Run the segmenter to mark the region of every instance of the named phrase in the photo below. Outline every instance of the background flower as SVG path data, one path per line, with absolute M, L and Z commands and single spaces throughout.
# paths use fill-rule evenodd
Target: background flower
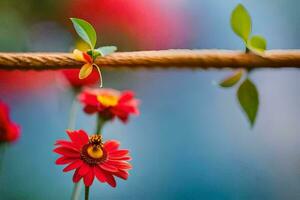
M 10 120 L 9 111 L 9 109 L 7 105 L 2 102 L 0 102 L 0 143 L 3 142 L 13 142 L 19 139 L 20 135 L 20 127 L 16 124 Z
M 97 89 L 85 88 L 79 95 L 79 99 L 81 103 L 82 103 L 84 107 L 84 111 L 89 114 L 98 113 L 102 119 L 106 120 L 110 120 L 116 117 L 120 119 L 121 121 L 125 123 L 128 121 L 129 115 L 133 114 L 134 116 L 139 114 L 138 104 L 139 106 L 139 101 L 134 98 L 134 92 L 130 91 L 125 91 L 121 92 L 113 89 Z

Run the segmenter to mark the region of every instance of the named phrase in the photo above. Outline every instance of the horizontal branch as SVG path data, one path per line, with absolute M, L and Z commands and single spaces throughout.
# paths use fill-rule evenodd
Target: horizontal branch
M 158 51 L 119 52 L 109 55 L 109 56 L 98 58 L 95 63 L 102 67 L 109 67 L 115 69 L 123 67 L 128 67 L 132 69 L 141 67 L 150 69 L 159 67 L 162 68 L 168 68 L 172 67 L 197 69 L 218 68 L 272 68 L 293 67 L 300 68 L 300 50 L 275 50 L 267 51 L 262 55 L 257 55 L 250 53 L 244 53 L 239 51 L 217 50 L 162 50 Z M 0 69 L 11 70 L 17 69 L 20 70 L 46 70 L 80 68 L 83 63 L 76 61 L 70 53 L 0 53 Z

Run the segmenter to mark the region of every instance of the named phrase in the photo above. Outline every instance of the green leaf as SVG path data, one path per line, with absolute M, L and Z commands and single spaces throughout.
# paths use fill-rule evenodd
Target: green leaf
M 96 43 L 97 37 L 96 32 L 92 25 L 86 21 L 81 19 L 75 18 L 70 18 L 77 33 L 84 41 L 90 45 L 91 49 L 94 49 Z
M 249 36 L 251 32 L 251 18 L 248 12 L 245 7 L 241 4 L 238 4 L 232 12 L 231 17 L 231 25 L 232 29 L 237 35 L 243 39 L 245 43 L 247 43 Z
M 241 78 L 243 74 L 243 70 L 241 69 L 238 70 L 234 73 L 228 77 L 222 80 L 219 84 L 221 87 L 225 87 L 225 88 L 234 86 L 237 82 L 238 83 Z
M 115 46 L 105 46 L 101 47 L 94 50 L 99 53 L 101 56 L 105 56 L 110 54 L 116 51 L 117 49 L 117 47 Z
M 262 53 L 266 50 L 267 46 L 267 43 L 264 37 L 259 35 L 255 35 L 253 36 L 249 39 L 247 43 L 247 47 L 251 50 L 255 52 Z
M 259 95 L 256 86 L 252 83 L 250 79 L 247 78 L 240 86 L 237 92 L 237 97 L 240 104 L 242 108 L 246 114 L 251 125 L 252 128 L 253 126 L 256 118 L 259 105 Z

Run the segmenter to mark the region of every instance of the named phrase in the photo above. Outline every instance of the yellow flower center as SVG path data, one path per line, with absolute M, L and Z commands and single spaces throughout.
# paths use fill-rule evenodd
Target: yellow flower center
M 92 145 L 91 145 L 87 148 L 87 152 L 89 156 L 95 159 L 98 159 L 102 157 L 103 156 L 103 152 L 101 147 L 97 145 L 98 146 Z
M 116 106 L 119 100 L 119 97 L 117 96 L 106 94 L 101 94 L 103 95 L 99 95 L 98 94 L 97 99 L 102 105 L 109 107 L 107 106 Z

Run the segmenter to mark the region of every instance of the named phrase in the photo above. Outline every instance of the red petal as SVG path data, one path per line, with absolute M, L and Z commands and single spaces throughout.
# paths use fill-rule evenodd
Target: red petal
M 117 172 L 118 170 L 118 168 L 112 165 L 110 165 L 106 163 L 101 163 L 99 166 L 104 170 L 110 172 Z
M 79 182 L 82 177 L 82 175 L 81 177 L 78 173 L 79 169 L 76 169 L 76 170 L 73 176 L 73 182 L 77 183 L 78 182 Z
M 87 187 L 88 186 L 92 185 L 94 178 L 94 170 L 90 170 L 84 177 L 84 183 Z
M 129 163 L 125 161 L 115 160 L 109 160 L 105 162 L 107 163 L 105 164 L 109 164 L 108 165 L 117 167 L 118 169 L 125 170 L 132 169 L 132 167 Z
M 61 143 L 68 142 L 70 141 L 64 140 L 57 140 L 55 144 L 56 145 L 61 145 Z
M 76 145 L 80 145 L 81 148 L 84 143 L 85 144 L 84 142 L 83 144 L 82 138 L 83 137 L 85 137 L 82 135 L 88 135 L 82 130 L 76 131 L 72 131 L 68 130 L 66 131 L 73 143 L 78 144 Z
M 131 91 L 124 91 L 122 94 L 122 95 L 119 100 L 119 102 L 124 102 L 129 101 L 134 98 L 134 93 Z
M 89 138 L 85 131 L 81 130 L 79 130 L 78 133 L 78 138 L 79 138 L 82 145 L 84 145 L 88 143 L 89 142 Z
M 126 156 L 129 152 L 128 150 L 115 150 L 117 151 L 109 152 L 109 156 L 116 157 Z
M 106 180 L 109 185 L 113 187 L 116 187 L 116 183 L 115 179 L 111 174 L 106 172 L 105 174 Z
M 92 57 L 90 55 L 85 52 L 83 52 L 83 56 L 86 62 L 87 60 L 88 63 L 92 63 L 93 61 L 92 62 Z
M 97 112 L 97 107 L 88 105 L 87 104 L 84 108 L 84 112 L 88 114 L 92 114 Z
M 77 160 L 73 162 L 63 169 L 63 172 L 67 172 L 80 167 L 83 163 L 83 161 L 81 160 Z
M 78 158 L 80 157 L 80 153 L 78 151 L 68 147 L 57 147 L 57 148 L 53 150 L 56 153 L 63 155 L 67 157 Z
M 75 150 L 75 151 L 79 151 L 80 150 L 78 145 L 77 145 L 72 142 L 62 140 L 58 140 L 55 144 L 56 145 L 60 145 L 66 147 L 68 147 Z
M 131 160 L 131 157 L 129 156 L 125 156 L 121 157 L 109 157 L 110 160 L 114 160 L 127 161 Z
M 87 164 L 85 163 L 84 162 L 80 168 L 78 173 L 82 176 L 86 175 L 91 169 L 92 171 L 92 167 L 91 167 Z
M 119 170 L 121 171 L 119 171 L 113 174 L 116 176 L 125 180 L 127 180 L 129 175 L 127 171 Z
M 104 147 L 107 152 L 113 151 L 118 149 L 118 148 L 120 144 L 118 141 L 112 140 L 108 140 L 110 141 L 105 142 Z
M 73 162 L 78 158 L 74 158 L 64 157 L 65 156 L 58 158 L 55 163 L 58 165 L 62 165 L 67 164 L 71 162 Z
M 100 182 L 106 182 L 106 178 L 104 173 L 100 167 L 99 166 L 95 166 L 97 167 L 94 167 L 94 171 L 95 175 Z

